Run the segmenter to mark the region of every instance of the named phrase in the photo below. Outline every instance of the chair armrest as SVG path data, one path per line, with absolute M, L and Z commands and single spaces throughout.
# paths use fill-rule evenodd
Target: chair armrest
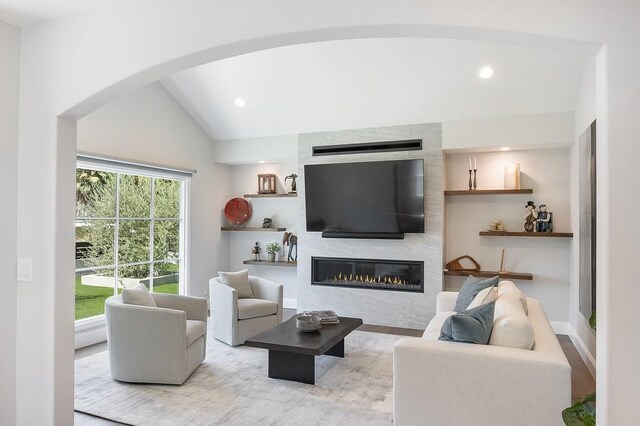
M 453 311 L 458 297 L 458 292 L 443 291 L 443 292 L 438 293 L 437 298 L 436 312 L 438 313 L 446 311 Z
M 213 331 L 213 335 L 224 341 L 229 342 L 233 341 L 233 337 L 238 319 L 238 294 L 236 290 L 231 287 L 221 283 L 218 278 L 214 278 L 209 281 L 209 289 L 212 323 Z
M 279 325 L 283 319 L 283 286 L 280 284 L 259 277 L 251 276 L 249 278 L 255 298 L 271 301 L 278 304 L 277 317 L 277 321 Z
M 158 307 L 170 309 L 179 310 L 186 312 L 187 320 L 197 320 L 206 322 L 208 314 L 207 304 L 207 300 L 206 298 L 183 295 L 166 294 L 158 293 L 151 293 Z
M 187 316 L 184 311 L 134 305 L 106 305 L 106 319 L 109 350 L 110 364 L 114 378 L 125 378 L 129 381 L 136 381 L 135 377 L 153 377 L 161 366 L 176 365 L 174 380 L 179 381 L 184 369 L 186 349 L 186 322 Z
M 562 424 L 560 412 L 571 404 L 571 369 L 562 352 L 553 351 L 545 352 L 413 338 L 402 338 L 394 345 L 393 372 L 394 412 L 395 425 L 421 424 L 427 417 L 432 424 L 532 424 Z

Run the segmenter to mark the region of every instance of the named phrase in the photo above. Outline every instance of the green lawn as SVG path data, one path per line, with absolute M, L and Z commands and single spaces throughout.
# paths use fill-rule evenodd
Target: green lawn
M 81 284 L 81 277 L 77 275 L 75 282 L 75 319 L 77 320 L 94 316 L 104 314 L 104 301 L 109 297 L 113 295 L 113 289 L 104 287 L 88 286 Z M 154 292 L 161 293 L 165 293 L 178 294 L 178 283 L 169 283 L 160 285 L 154 287 Z

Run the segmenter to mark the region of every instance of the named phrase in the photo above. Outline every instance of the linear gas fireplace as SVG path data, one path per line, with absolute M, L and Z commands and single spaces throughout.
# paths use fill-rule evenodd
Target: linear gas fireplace
M 424 262 L 417 261 L 367 259 L 312 257 L 312 285 L 320 285 L 327 286 L 416 292 L 424 293 Z

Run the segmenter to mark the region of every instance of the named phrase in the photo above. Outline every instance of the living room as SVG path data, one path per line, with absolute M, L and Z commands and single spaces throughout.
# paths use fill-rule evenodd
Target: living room
M 594 279 L 608 272 L 612 237 L 601 238 L 601 225 L 611 220 L 610 207 L 602 208 L 602 196 L 611 201 L 608 162 L 613 154 L 601 127 L 612 120 L 601 112 L 600 51 L 589 41 L 478 39 L 474 37 L 375 37 L 371 35 L 239 49 L 236 54 L 177 62 L 91 96 L 73 95 L 54 125 L 57 140 L 74 141 L 72 162 L 68 142 L 54 150 L 61 163 L 39 167 L 45 175 L 55 173 L 54 188 L 83 171 L 113 184 L 114 212 L 103 215 L 53 192 L 38 200 L 43 206 L 54 200 L 58 215 L 43 222 L 28 220 L 38 214 L 30 197 L 21 198 L 13 237 L 18 243 L 18 281 L 13 309 L 15 349 L 6 371 L 16 388 L 30 389 L 45 364 L 27 373 L 22 366 L 57 354 L 53 377 L 42 375 L 58 397 L 54 417 L 67 424 L 69 402 L 76 406 L 76 422 L 182 423 L 336 422 L 412 424 L 435 406 L 449 404 L 432 395 L 413 397 L 417 380 L 436 380 L 438 359 L 456 370 L 455 357 L 440 348 L 458 347 L 472 362 L 488 355 L 477 344 L 441 342 L 439 322 L 435 347 L 416 349 L 436 325 L 470 274 L 486 280 L 512 281 L 522 296 L 535 338 L 522 364 L 487 361 L 486 368 L 509 371 L 513 379 L 495 384 L 506 385 L 516 407 L 528 398 L 515 381 L 527 370 L 537 384 L 530 395 L 549 395 L 532 413 L 488 413 L 479 423 L 507 424 L 518 418 L 523 424 L 562 423 L 562 410 L 596 389 L 596 345 L 601 360 L 601 339 L 595 339 L 595 310 L 599 314 L 598 337 L 612 316 L 609 278 Z M 202 332 L 203 358 L 178 386 L 118 378 L 115 342 L 106 343 L 105 300 L 135 285 L 161 292 L 204 299 L 209 329 Z M 305 311 L 330 310 L 365 323 L 342 335 L 335 357 L 315 356 L 314 386 L 270 378 L 272 348 L 259 337 Z M 375 190 L 387 165 L 402 166 L 419 161 L 406 190 L 421 200 L 409 216 L 421 217 L 421 227 L 405 227 L 394 235 L 333 235 L 345 221 L 366 222 L 357 202 L 332 224 L 313 227 L 309 203 L 327 203 L 324 221 L 348 198 L 355 178 L 356 194 L 384 197 L 390 194 Z M 264 330 L 226 342 L 211 280 L 246 269 L 250 276 L 280 285 L 276 323 Z M 382 273 L 359 279 L 316 277 L 320 262 L 339 259 L 347 262 L 420 264 L 418 287 L 380 291 Z M 32 66 L 41 35 L 78 31 L 63 20 L 22 30 L 19 98 L 34 96 L 38 72 Z M 76 302 L 70 304 L 71 289 L 59 287 L 68 276 L 63 248 L 72 242 L 66 218 L 75 205 L 76 244 L 97 230 L 113 242 L 101 247 L 91 239 L 88 258 L 76 245 Z M 47 407 L 42 414 L 21 410 L 33 396 L 14 392 L 7 424 L 54 419 Z M 38 354 L 30 353 L 26 331 L 52 320 L 55 339 Z M 33 104 L 21 102 L 21 141 L 51 130 L 26 126 Z M 75 348 L 75 398 L 56 376 L 69 378 L 68 347 Z M 35 145 L 19 144 L 20 157 L 44 162 Z M 553 360 L 536 358 L 551 329 Z M 597 413 L 604 425 L 628 414 L 604 410 Z M 42 234 L 42 253 L 31 250 L 28 236 Z M 38 287 L 46 270 L 54 274 L 55 287 Z M 32 193 L 35 183 L 22 179 L 15 193 Z M 441 392 L 453 405 L 461 383 Z M 414 365 L 413 351 L 426 349 L 425 365 Z M 539 362 L 560 365 L 559 370 L 536 371 Z M 460 408 L 449 424 L 462 423 L 466 411 Z M 279 246 L 273 263 L 266 247 L 276 242 Z M 85 18 L 101 23 L 105 16 L 90 11 Z M 44 252 L 55 253 L 55 262 L 40 263 Z M 74 304 L 77 322 L 70 334 L 68 326 Z M 131 248 L 146 251 L 150 257 L 125 254 Z M 27 319 L 26 300 L 39 308 Z M 24 176 L 19 162 L 6 170 Z M 248 206 L 249 212 L 239 221 L 232 216 Z M 326 185 L 308 177 L 316 169 Z M 123 214 L 138 201 L 147 207 Z M 604 406 L 611 404 L 609 375 Z M 339 172 L 328 172 L 331 165 L 345 165 Z M 236 362 L 247 370 L 223 368 Z M 171 209 L 160 212 L 166 195 Z M 345 403 L 330 404 L 332 393 Z M 150 198 L 135 196 L 148 187 Z M 431 424 L 444 424 L 434 412 Z M 471 373 L 461 363 L 459 375 Z M 406 142 L 419 141 L 419 146 L 401 146 Z M 139 225 L 150 230 L 141 238 Z

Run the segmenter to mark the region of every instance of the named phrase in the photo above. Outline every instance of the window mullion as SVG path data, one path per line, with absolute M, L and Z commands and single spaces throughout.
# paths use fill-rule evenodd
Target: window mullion
M 151 194 L 150 219 L 149 223 L 150 229 L 150 240 L 149 249 L 150 267 L 149 271 L 150 275 L 150 291 L 153 291 L 154 283 L 154 242 L 155 206 L 155 178 L 151 177 Z
M 118 293 L 119 264 L 119 230 L 120 222 L 119 224 L 120 190 L 120 178 L 121 174 L 117 172 L 116 179 L 115 215 L 114 238 L 114 294 L 117 295 Z

